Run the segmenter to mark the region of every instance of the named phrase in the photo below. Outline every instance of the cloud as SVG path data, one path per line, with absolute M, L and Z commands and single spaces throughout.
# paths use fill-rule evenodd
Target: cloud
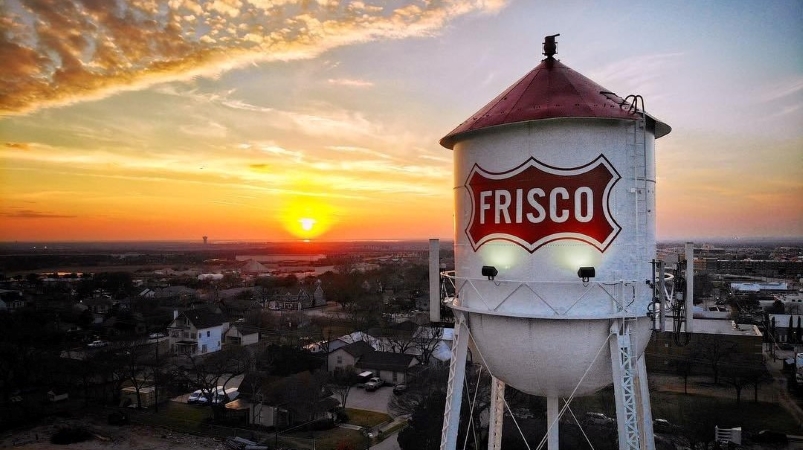
M 30 150 L 30 148 L 29 144 L 25 143 L 11 142 L 5 142 L 5 147 L 13 149 L 22 150 L 26 150 L 24 151 Z
M 760 97 L 762 101 L 770 102 L 794 96 L 803 92 L 803 77 L 798 77 L 796 78 L 773 86 L 761 93 Z
M 328 146 L 325 148 L 338 152 L 351 153 L 364 154 L 378 157 L 384 159 L 393 159 L 391 156 L 384 153 L 366 148 L 361 147 L 349 146 Z
M 70 215 L 65 215 L 48 213 L 25 209 L 25 210 L 14 211 L 10 212 L 4 212 L 0 213 L 2 216 L 11 218 L 24 219 L 70 219 L 75 218 L 78 216 Z
M 373 87 L 375 83 L 368 81 L 364 80 L 346 79 L 328 79 L 327 82 L 332 85 L 350 87 L 362 88 Z
M 0 4 L 0 60 L 0 114 L 19 114 L 39 109 L 106 97 L 124 90 L 137 90 L 168 81 L 184 80 L 199 76 L 217 76 L 226 71 L 258 61 L 283 61 L 314 57 L 332 48 L 381 39 L 396 39 L 434 35 L 459 16 L 474 13 L 496 13 L 505 3 L 501 1 L 459 0 L 440 2 L 409 0 L 401 4 L 379 1 L 336 4 L 303 0 L 171 0 L 167 2 L 142 2 L 131 0 L 42 0 L 34 2 L 7 0 Z M 367 87 L 366 82 L 358 80 L 340 80 L 350 86 Z
M 683 60 L 684 53 L 675 53 L 648 54 L 617 60 L 595 70 L 587 71 L 587 77 L 600 83 L 603 87 L 610 88 L 617 86 L 630 86 L 632 91 L 654 100 L 662 94 L 661 87 L 661 78 L 667 74 L 678 70 L 678 66 Z

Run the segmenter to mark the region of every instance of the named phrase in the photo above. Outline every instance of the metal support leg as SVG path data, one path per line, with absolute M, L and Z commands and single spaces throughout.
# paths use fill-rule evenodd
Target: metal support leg
M 547 432 L 548 436 L 548 450 L 559 450 L 559 414 L 560 406 L 558 397 L 547 397 L 547 426 L 549 427 Z
M 492 377 L 491 388 L 490 411 L 488 445 L 488 450 L 501 450 L 501 445 L 502 429 L 504 417 L 504 405 L 505 383 L 495 377 Z
M 636 396 L 634 358 L 629 327 L 626 320 L 621 322 L 617 321 L 611 326 L 612 337 L 610 341 L 610 348 L 614 391 L 616 404 L 619 445 L 620 450 L 640 450 L 640 439 L 638 415 Z
M 642 355 L 637 362 L 638 381 L 641 404 L 642 422 L 642 435 L 641 433 L 643 448 L 645 450 L 655 450 L 655 442 L 654 435 L 652 414 L 646 367 L 645 357 Z
M 463 314 L 455 311 L 456 318 L 449 374 L 447 385 L 447 392 L 440 446 L 440 450 L 452 450 L 456 449 L 462 399 L 463 386 L 465 378 L 465 371 L 468 345 L 468 328 Z

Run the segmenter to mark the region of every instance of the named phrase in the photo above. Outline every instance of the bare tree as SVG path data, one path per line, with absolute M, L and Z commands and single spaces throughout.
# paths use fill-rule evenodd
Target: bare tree
M 683 378 L 684 382 L 684 394 L 688 394 L 688 379 L 692 372 L 694 364 L 691 358 L 687 355 L 679 358 L 672 362 L 674 366 L 677 374 Z
M 329 388 L 340 401 L 342 406 L 346 407 L 348 397 L 351 389 L 357 382 L 357 376 L 352 370 L 337 370 L 330 375 L 328 386 Z
M 692 352 L 695 358 L 708 365 L 711 369 L 714 383 L 718 383 L 719 379 L 720 368 L 723 363 L 727 362 L 736 351 L 736 343 L 723 339 L 722 336 L 712 335 L 701 335 L 699 340 L 695 343 Z
M 207 400 L 207 404 L 213 407 L 213 412 L 216 418 L 220 418 L 223 412 L 222 407 L 226 399 L 216 405 L 213 401 L 218 388 L 222 388 L 225 396 L 226 385 L 235 377 L 245 372 L 250 366 L 250 354 L 246 348 L 239 346 L 232 346 L 216 352 L 203 355 L 189 355 L 182 365 L 177 370 L 175 375 L 203 393 Z
M 443 337 L 444 332 L 443 327 L 430 323 L 430 324 L 419 327 L 415 334 L 414 341 L 414 347 L 418 352 L 419 359 L 424 366 L 429 365 L 432 354 L 436 349 Z

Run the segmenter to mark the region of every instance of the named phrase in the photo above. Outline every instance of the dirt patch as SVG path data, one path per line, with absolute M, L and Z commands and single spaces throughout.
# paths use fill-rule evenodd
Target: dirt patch
M 0 448 L 12 448 L 26 450 L 108 450 L 112 449 L 127 450 L 155 450 L 159 449 L 190 450 L 206 449 L 219 450 L 226 449 L 221 440 L 173 432 L 159 428 L 138 425 L 114 426 L 92 419 L 59 419 L 48 424 L 39 426 L 26 430 L 4 435 L 0 441 Z M 50 442 L 52 436 L 60 430 L 66 428 L 79 428 L 87 430 L 91 434 L 91 439 L 83 442 L 74 443 L 66 446 L 54 444 Z

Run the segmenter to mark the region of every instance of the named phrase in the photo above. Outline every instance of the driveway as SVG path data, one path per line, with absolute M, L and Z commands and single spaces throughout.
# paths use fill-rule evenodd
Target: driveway
M 371 392 L 366 391 L 362 388 L 354 387 L 350 390 L 348 398 L 345 406 L 349 408 L 360 409 L 380 412 L 388 414 L 388 403 L 392 393 L 393 388 L 389 386 L 381 386 L 378 390 Z

